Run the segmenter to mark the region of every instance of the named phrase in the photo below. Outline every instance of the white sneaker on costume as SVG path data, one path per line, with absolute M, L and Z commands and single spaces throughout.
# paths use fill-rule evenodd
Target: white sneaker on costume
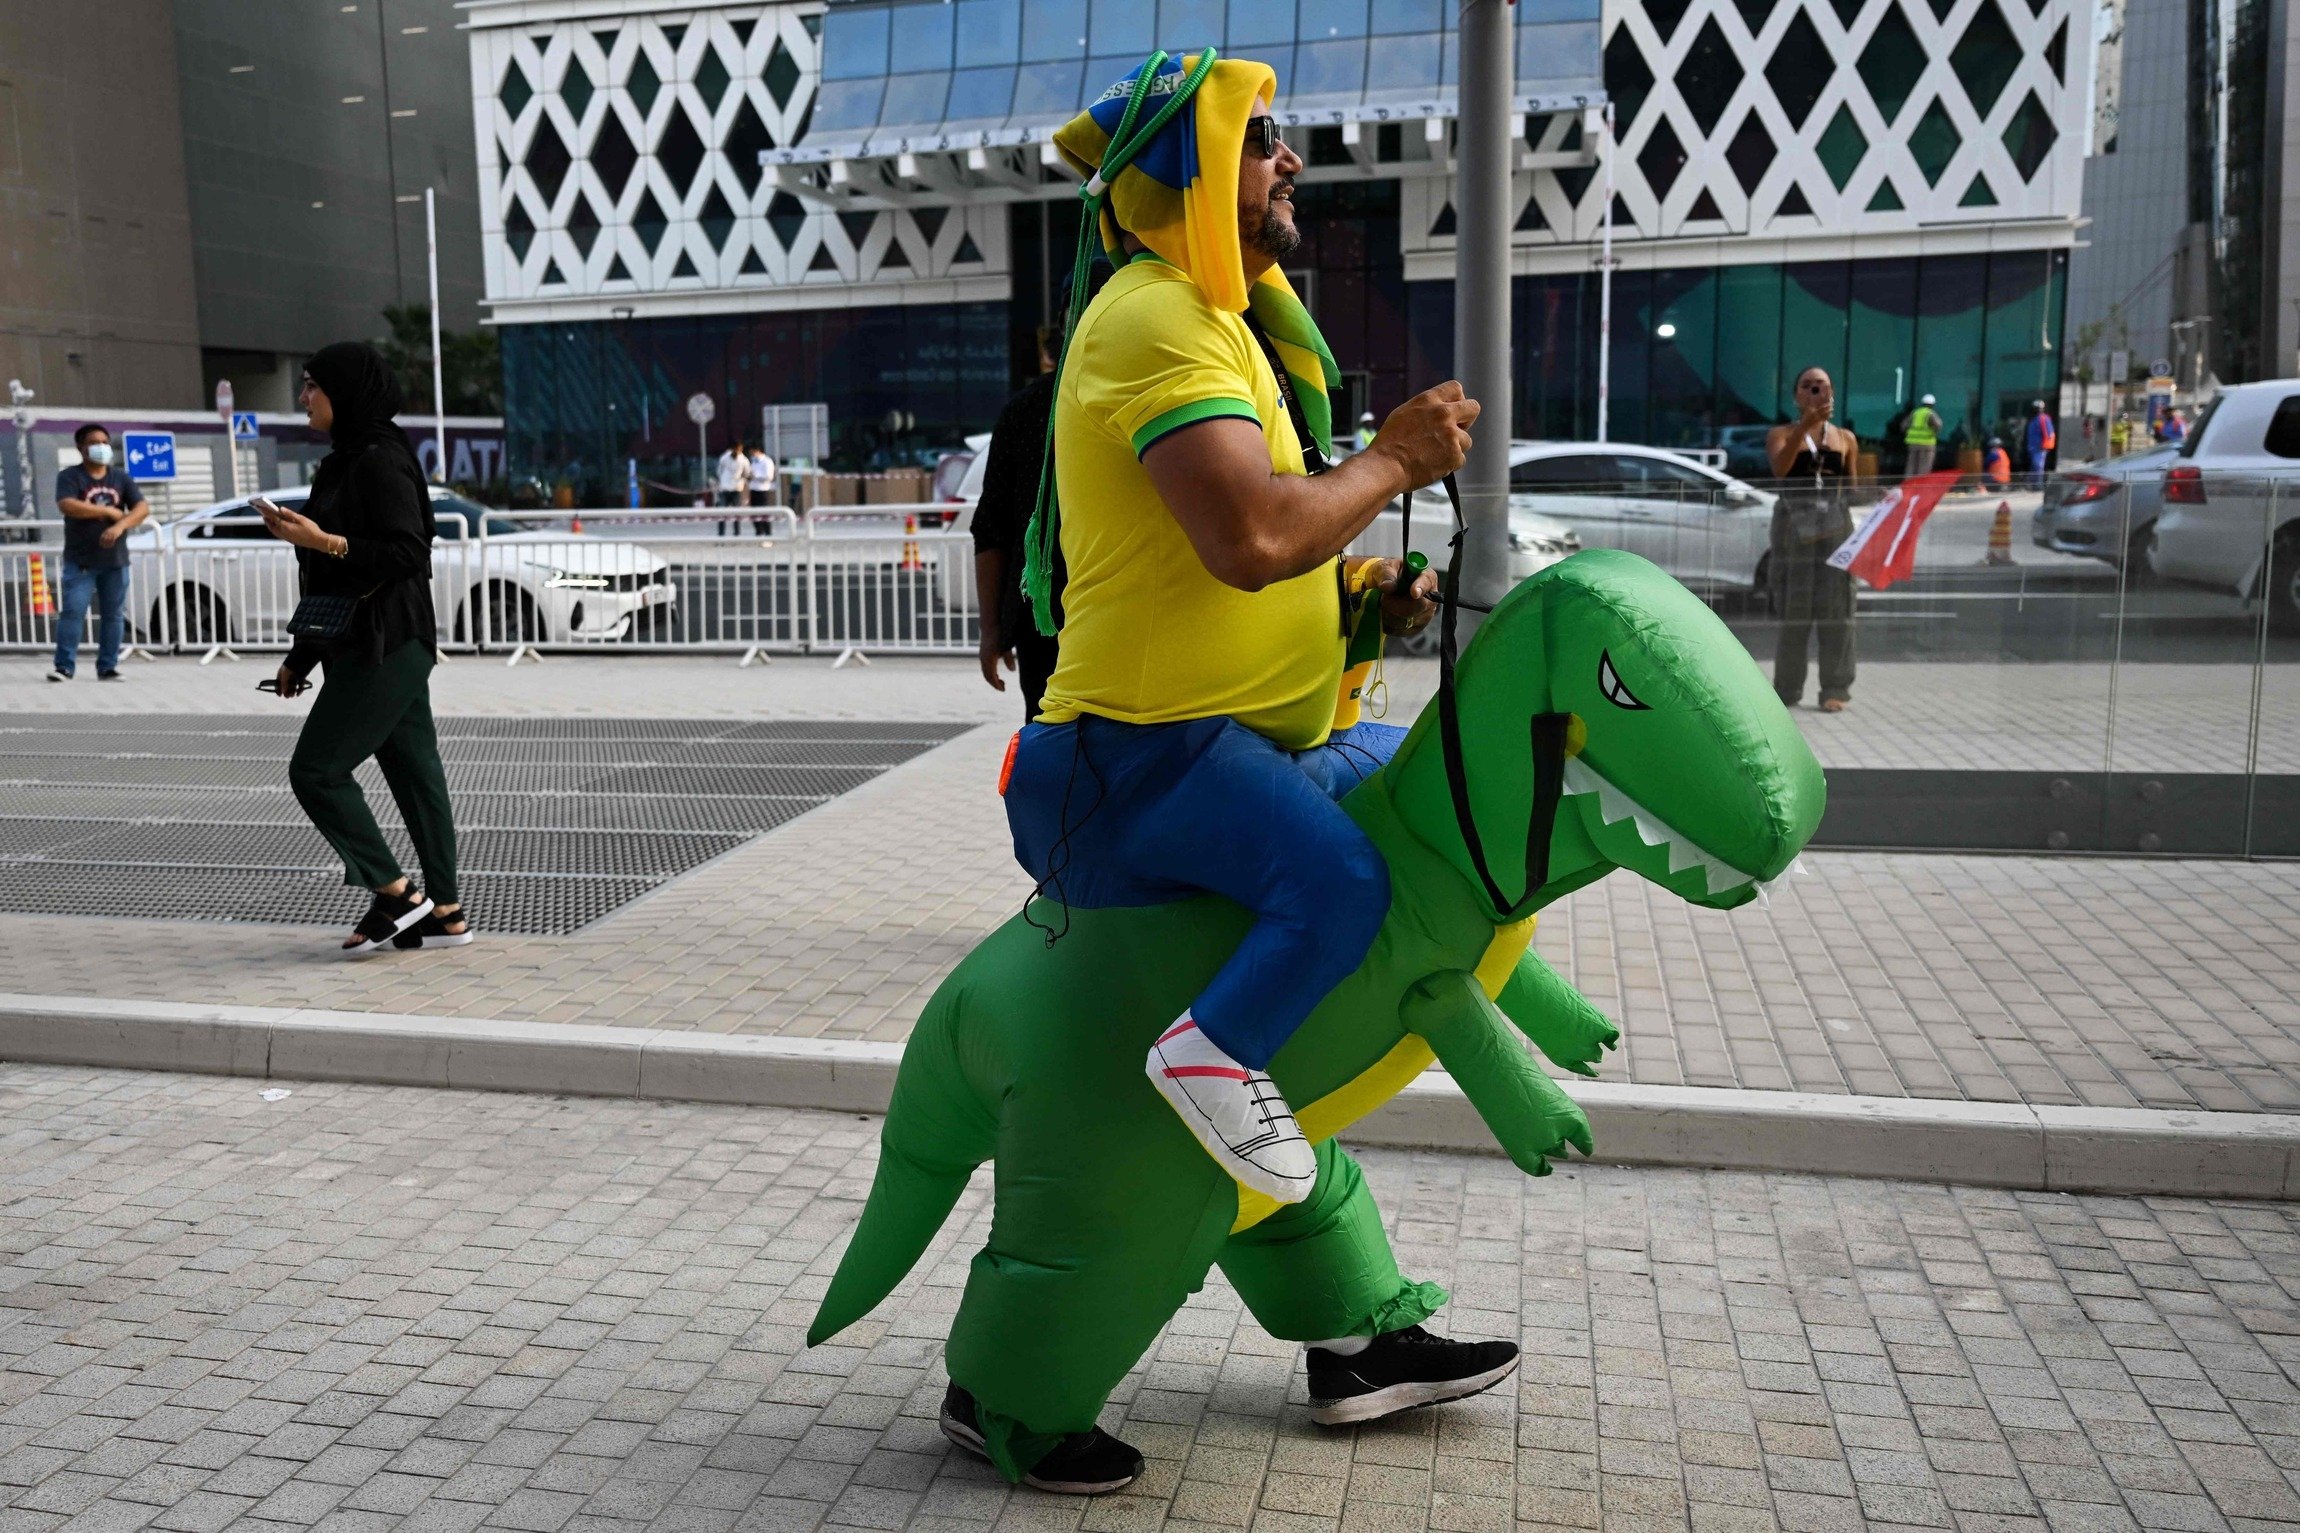
M 1283 1204 L 1299 1202 L 1311 1192 L 1317 1173 L 1314 1151 L 1268 1073 L 1245 1068 L 1209 1039 L 1187 1012 L 1151 1046 L 1145 1073 L 1218 1164 L 1238 1182 Z

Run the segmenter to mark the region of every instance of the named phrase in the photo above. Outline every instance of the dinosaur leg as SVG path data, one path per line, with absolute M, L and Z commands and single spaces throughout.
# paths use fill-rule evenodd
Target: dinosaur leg
M 1619 1030 L 1598 1009 L 1529 949 L 1521 956 L 1496 999 L 1499 1010 L 1555 1064 L 1585 1076 L 1595 1077 L 1594 1065 L 1619 1041 Z
M 1549 1174 L 1548 1158 L 1560 1156 L 1569 1143 L 1588 1155 L 1594 1145 L 1586 1115 L 1555 1081 L 1542 1072 L 1510 1030 L 1507 1019 L 1469 973 L 1458 971 L 1432 976 L 1408 993 L 1400 1016 L 1409 1030 L 1423 1037 L 1467 1096 L 1515 1164 L 1533 1176 Z
M 1403 1278 L 1358 1165 L 1331 1139 L 1317 1146 L 1320 1176 L 1311 1196 L 1232 1236 L 1221 1247 L 1220 1266 L 1265 1331 L 1277 1339 L 1310 1342 L 1353 1336 L 1375 1336 L 1419 1323 L 1447 1300 L 1440 1285 Z
M 991 1238 L 974 1260 L 945 1354 L 950 1377 L 975 1397 L 978 1421 L 993 1462 L 1009 1480 L 1018 1480 L 1064 1435 L 1092 1428 L 1109 1395 L 1188 1296 L 1199 1288 L 1237 1213 L 1236 1187 L 1193 1147 L 1171 1144 L 1172 1153 L 1127 1153 L 1112 1137 L 1083 1132 L 1060 1153 L 1042 1143 L 1026 1156 L 1003 1142 L 999 1152 L 1001 1171 Z M 1171 1123 L 1154 1125 L 1179 1141 Z

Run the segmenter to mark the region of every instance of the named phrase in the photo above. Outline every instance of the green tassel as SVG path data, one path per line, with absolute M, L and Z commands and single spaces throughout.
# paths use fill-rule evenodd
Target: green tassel
M 1154 50 L 1144 64 L 1097 174 L 1103 189 L 1093 192 L 1091 181 L 1081 185 L 1082 214 L 1061 348 L 1055 364 L 1055 392 L 1059 400 L 1062 371 L 1073 335 L 1087 305 L 1090 267 L 1100 238 L 1100 219 L 1113 181 L 1191 98 L 1219 57 L 1216 49 L 1208 46 L 1177 92 L 1137 131 L 1134 126 L 1158 72 L 1168 57 L 1164 50 Z M 1052 571 L 1059 540 L 1060 513 L 1054 462 L 1055 411 L 1050 410 L 1041 473 L 1032 515 L 1024 540 L 1024 564 L 1020 584 L 1039 633 L 1053 637 L 1058 631 L 1052 604 Z

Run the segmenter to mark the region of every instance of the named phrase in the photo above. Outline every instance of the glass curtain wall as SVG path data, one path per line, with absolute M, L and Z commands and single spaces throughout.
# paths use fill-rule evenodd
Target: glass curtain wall
M 2066 270 L 2064 251 L 2025 252 L 1619 272 L 1614 287 L 1610 432 L 1614 439 L 1677 447 L 1723 446 L 1732 453 L 1751 427 L 1789 418 L 1794 376 L 1809 365 L 1827 367 L 1838 384 L 1840 417 L 1870 448 L 1887 447 L 1883 470 L 1897 470 L 1899 421 L 1918 398 L 1931 392 L 1946 425 L 1944 446 L 1979 446 L 1992 432 L 2014 440 L 2033 400 L 2057 403 Z M 1517 278 L 1512 292 L 1517 433 L 1554 440 L 1588 438 L 1595 430 L 1598 281 L 1593 272 Z M 1433 363 L 1451 359 L 1450 330 L 1441 350 L 1430 348 Z
M 507 450 L 514 485 L 537 482 L 547 495 L 567 483 L 580 505 L 621 503 L 626 459 L 637 459 L 642 479 L 660 487 L 647 498 L 674 501 L 697 480 L 699 451 L 715 455 L 737 434 L 755 434 L 766 404 L 822 402 L 830 405 L 833 468 L 853 470 L 926 463 L 969 433 L 988 430 L 1010 390 L 1009 304 L 970 303 L 502 326 L 500 332 L 507 400 Z M 715 399 L 717 416 L 700 443 L 683 405 L 698 391 Z

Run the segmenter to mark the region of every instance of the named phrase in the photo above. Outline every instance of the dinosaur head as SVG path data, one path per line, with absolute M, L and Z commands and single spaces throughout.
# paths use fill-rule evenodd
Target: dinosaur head
M 1649 561 L 1617 550 L 1591 550 L 1566 559 L 1520 584 L 1493 612 L 1460 657 L 1456 685 L 1468 802 L 1489 871 L 1520 917 L 1619 867 L 1637 873 L 1694 903 L 1725 909 L 1744 903 L 1789 866 L 1817 826 L 1825 800 L 1822 770 L 1762 672 L 1713 611 Z M 1486 897 L 1448 786 L 1437 704 L 1431 703 L 1383 777 L 1405 825 Z M 1546 879 L 1527 891 L 1528 848 L 1537 837 L 1537 760 L 1545 730 L 1563 749 L 1561 794 L 1549 833 Z

